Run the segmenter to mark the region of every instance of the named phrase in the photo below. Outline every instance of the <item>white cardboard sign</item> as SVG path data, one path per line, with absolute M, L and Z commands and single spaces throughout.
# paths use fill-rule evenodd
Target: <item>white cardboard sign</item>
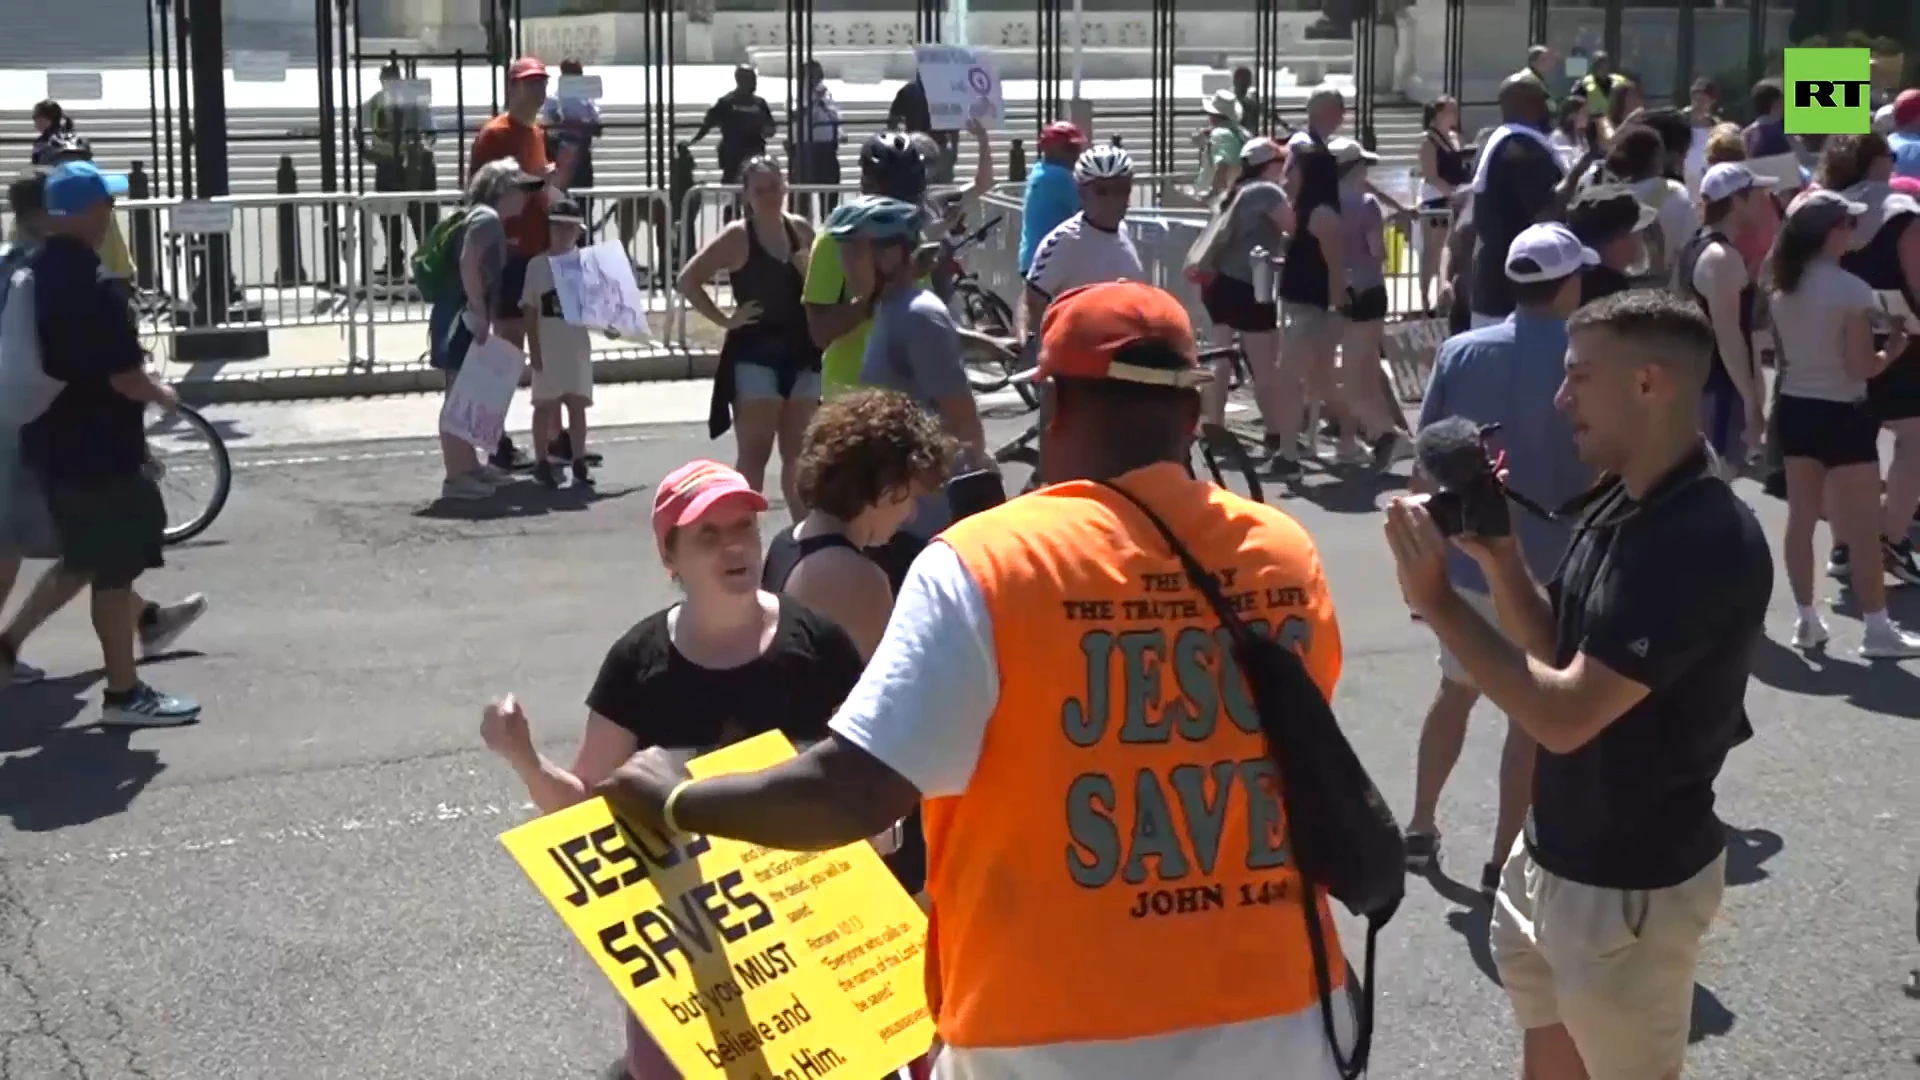
M 963 130 L 971 120 L 977 120 L 990 127 L 1004 124 L 1006 112 L 1002 86 L 990 53 L 984 49 L 950 45 L 916 45 L 915 50 L 916 70 L 927 97 L 931 128 L 937 131 Z
M 440 430 L 482 450 L 490 451 L 496 447 L 505 429 L 507 413 L 526 365 L 525 354 L 495 335 L 491 335 L 485 343 L 470 346 L 441 411 Z

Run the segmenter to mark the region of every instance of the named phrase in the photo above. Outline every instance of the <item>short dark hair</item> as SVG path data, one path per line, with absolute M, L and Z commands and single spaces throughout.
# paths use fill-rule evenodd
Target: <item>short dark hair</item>
M 1773 111 L 1785 97 L 1783 84 L 1780 79 L 1771 77 L 1755 82 L 1750 94 L 1750 104 L 1752 112 L 1756 117 L 1763 116 Z
M 1116 379 L 1056 377 L 1053 381 L 1057 392 L 1076 404 L 1090 405 L 1108 418 L 1102 429 L 1112 434 L 1113 443 L 1108 454 L 1138 467 L 1164 460 L 1183 447 L 1190 430 L 1183 404 L 1190 403 L 1197 407 L 1199 395 L 1195 390 Z M 1163 340 L 1143 340 L 1114 351 L 1113 363 L 1149 369 L 1178 370 L 1190 366 L 1188 359 Z
M 1659 166 L 1665 147 L 1661 136 L 1651 128 L 1634 122 L 1618 131 L 1605 162 L 1606 171 L 1617 180 L 1633 182 L 1659 174 Z
M 807 430 L 796 465 L 798 490 L 806 504 L 846 521 L 879 503 L 888 493 L 904 486 L 939 484 L 948 477 L 957 448 L 954 440 L 943 432 L 937 420 L 904 394 L 892 390 L 865 389 L 834 397 L 820 406 Z
M 1567 320 L 1569 336 L 1585 331 L 1603 330 L 1635 345 L 1652 361 L 1682 373 L 1693 388 L 1703 388 L 1713 360 L 1716 343 L 1714 330 L 1697 302 L 1665 289 L 1640 288 L 1618 292 L 1583 305 Z
M 1562 277 L 1544 281 L 1509 282 L 1512 295 L 1517 306 L 1536 308 L 1551 304 L 1557 296 L 1568 278 Z
M 561 60 L 559 67 L 560 73 L 564 76 L 579 76 L 583 74 L 583 65 L 579 60 L 570 58 Z
M 1633 122 L 1651 129 L 1658 133 L 1664 148 L 1670 155 L 1683 156 L 1690 151 L 1692 143 L 1692 126 L 1682 111 L 1671 106 L 1643 110 Z
M 8 184 L 7 199 L 11 213 L 19 217 L 44 211 L 45 174 L 41 170 L 33 169 L 21 173 Z

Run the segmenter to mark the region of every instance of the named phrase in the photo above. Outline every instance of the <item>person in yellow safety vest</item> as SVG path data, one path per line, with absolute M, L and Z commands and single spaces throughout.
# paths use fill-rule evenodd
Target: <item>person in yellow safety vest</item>
M 1589 116 L 1606 116 L 1610 107 L 1612 95 L 1629 81 L 1613 71 L 1610 58 L 1604 51 L 1597 51 L 1592 54 L 1588 73 L 1576 82 L 1574 92 L 1587 98 Z

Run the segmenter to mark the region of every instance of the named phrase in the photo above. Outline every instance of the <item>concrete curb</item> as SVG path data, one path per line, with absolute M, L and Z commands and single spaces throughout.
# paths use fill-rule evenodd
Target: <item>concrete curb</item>
M 373 364 L 370 370 L 364 366 L 284 369 L 254 373 L 225 371 L 197 378 L 189 376 L 176 385 L 182 399 L 192 405 L 250 402 L 283 402 L 364 397 L 441 391 L 445 386 L 444 375 L 423 362 Z M 718 366 L 718 352 L 660 348 L 643 354 L 594 360 L 594 382 L 604 385 L 623 383 L 711 378 Z

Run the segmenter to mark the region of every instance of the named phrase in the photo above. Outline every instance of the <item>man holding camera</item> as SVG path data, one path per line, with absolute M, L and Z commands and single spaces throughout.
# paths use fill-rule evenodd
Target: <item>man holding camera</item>
M 1591 484 L 1592 474 L 1578 459 L 1569 422 L 1554 407 L 1567 348 L 1566 319 L 1581 302 L 1582 272 L 1600 260 L 1561 223 L 1530 225 L 1511 244 L 1504 269 L 1517 307 L 1504 321 L 1448 339 L 1439 352 L 1422 405 L 1421 429 L 1451 416 L 1501 427 L 1497 442 L 1508 462 L 1507 485 L 1545 507 L 1560 506 Z M 1480 696 L 1473 679 L 1442 641 L 1439 688 L 1424 721 L 1417 756 L 1414 806 L 1405 839 L 1409 870 L 1424 873 L 1438 858 L 1440 835 L 1434 819 L 1441 792 L 1462 750 L 1469 715 Z M 1501 761 L 1498 806 L 1492 854 L 1481 870 L 1480 887 L 1490 897 L 1526 814 L 1535 752 L 1532 739 L 1510 723 Z M 1538 578 L 1548 577 L 1565 550 L 1570 530 L 1565 524 L 1523 515 L 1518 520 L 1519 549 Z M 1458 549 L 1449 554 L 1449 577 L 1462 600 L 1489 621 L 1499 624 L 1486 579 L 1472 559 Z M 1433 487 L 1436 469 L 1416 470 L 1415 489 Z
M 1492 953 L 1524 1034 L 1523 1076 L 1677 1079 L 1684 1064 L 1699 943 L 1718 911 L 1725 883 L 1725 828 L 1714 813 L 1714 783 L 1730 749 L 1749 735 L 1743 700 L 1773 583 L 1772 557 L 1757 518 L 1717 473 L 1699 430 L 1699 410 L 1716 343 L 1713 329 L 1693 301 L 1666 290 L 1629 290 L 1582 307 L 1570 318 L 1565 380 L 1556 403 L 1569 417 L 1581 459 L 1605 475 L 1581 500 L 1569 550 L 1543 591 L 1514 539 L 1460 534 L 1449 543 L 1417 500 L 1394 500 L 1385 531 L 1406 596 L 1485 694 L 1539 744 L 1530 818 L 1503 871 L 1491 923 Z M 1447 557 L 1455 548 L 1469 553 L 1485 575 L 1508 640 L 1465 600 L 1447 576 Z

